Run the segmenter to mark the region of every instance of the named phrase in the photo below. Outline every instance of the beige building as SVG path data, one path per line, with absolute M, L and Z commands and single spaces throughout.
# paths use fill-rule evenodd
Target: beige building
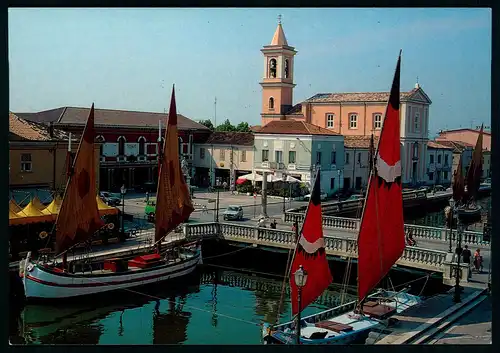
M 61 130 L 43 124 L 32 122 L 19 118 L 14 113 L 9 113 L 9 190 L 17 189 L 36 188 L 52 190 L 64 190 L 67 179 L 66 173 L 67 169 L 67 157 L 69 134 Z M 96 168 L 96 172 L 99 173 L 99 146 L 96 144 L 95 154 Z M 71 146 L 72 153 L 77 151 L 79 141 L 75 138 Z M 99 180 L 98 174 L 95 180 Z
M 254 138 L 253 133 L 237 132 L 213 132 L 205 143 L 200 143 L 194 144 L 193 164 L 195 167 L 195 175 L 198 185 L 203 187 L 211 185 L 215 186 L 218 180 L 221 184 L 225 182 L 230 186 L 239 176 L 253 172 L 254 146 Z
M 345 160 L 343 173 L 344 187 L 346 189 L 353 189 L 355 190 L 366 189 L 369 177 L 369 153 L 371 136 L 344 136 L 345 154 Z M 374 146 L 376 149 L 379 138 L 374 135 Z
M 426 173 L 426 183 L 429 185 L 443 185 L 447 186 L 451 184 L 452 179 L 453 153 L 454 148 L 432 141 L 429 141 L 427 145 L 427 161 L 428 161 Z

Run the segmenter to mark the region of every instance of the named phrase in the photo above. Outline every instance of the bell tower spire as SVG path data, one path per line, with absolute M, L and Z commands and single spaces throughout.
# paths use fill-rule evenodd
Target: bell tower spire
M 295 85 L 293 81 L 294 57 L 297 52 L 294 47 L 289 46 L 281 22 L 281 14 L 278 17 L 278 25 L 270 44 L 264 46 L 261 50 L 264 56 L 264 74 L 263 80 L 259 83 L 262 87 L 262 110 L 261 114 L 262 120 L 262 126 L 273 120 L 282 118 L 293 105 L 293 89 Z

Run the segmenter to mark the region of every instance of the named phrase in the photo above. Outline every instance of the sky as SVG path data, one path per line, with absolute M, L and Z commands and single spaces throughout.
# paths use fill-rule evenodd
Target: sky
M 431 135 L 442 129 L 477 126 L 484 122 L 489 127 L 491 119 L 491 9 L 413 8 L 404 9 L 388 8 L 349 9 L 345 8 L 186 9 L 162 8 L 91 9 L 61 8 L 30 9 L 10 8 L 9 13 L 9 48 L 10 110 L 14 112 L 34 112 L 66 106 L 89 107 L 94 101 L 96 108 L 159 112 L 168 109 L 172 87 L 175 83 L 178 112 L 194 120 L 213 119 L 215 114 L 214 98 L 217 97 L 216 113 L 218 124 L 227 118 L 234 124 L 247 121 L 250 125 L 260 124 L 261 90 L 259 83 L 263 77 L 264 59 L 260 49 L 271 42 L 280 14 L 288 43 L 296 48 L 294 103 L 298 103 L 318 93 L 339 92 L 389 91 L 399 51 L 402 48 L 401 90 L 411 90 L 417 81 L 431 99 L 429 130 Z

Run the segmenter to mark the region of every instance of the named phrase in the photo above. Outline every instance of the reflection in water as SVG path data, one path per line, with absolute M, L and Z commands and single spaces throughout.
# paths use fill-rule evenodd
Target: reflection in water
M 278 312 L 279 303 L 282 286 L 282 279 L 272 279 L 230 271 L 213 270 L 213 267 L 204 267 L 202 271 L 198 271 L 188 278 L 164 283 L 147 290 L 139 289 L 134 293 L 123 291 L 97 301 L 52 305 L 28 305 L 17 319 L 21 323 L 16 326 L 14 317 L 11 321 L 11 335 L 22 337 L 27 344 L 259 344 L 261 340 L 261 323 L 287 320 L 291 317 L 288 286 L 286 289 L 282 310 Z M 333 306 L 340 293 L 334 290 L 328 290 L 322 299 L 303 310 L 305 316 Z M 13 343 L 24 343 L 19 340 Z

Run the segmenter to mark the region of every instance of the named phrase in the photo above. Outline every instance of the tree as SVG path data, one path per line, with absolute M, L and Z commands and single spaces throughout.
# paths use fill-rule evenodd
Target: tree
M 213 131 L 214 129 L 214 127 L 210 119 L 205 119 L 207 120 L 200 120 L 199 123 L 207 127 L 208 128 Z
M 225 132 L 231 132 L 236 131 L 236 128 L 230 123 L 229 119 L 226 119 L 223 124 L 221 124 L 216 127 L 216 131 Z
M 242 122 L 238 124 L 236 128 L 236 131 L 241 132 L 249 132 L 251 131 L 249 126 L 247 122 Z

